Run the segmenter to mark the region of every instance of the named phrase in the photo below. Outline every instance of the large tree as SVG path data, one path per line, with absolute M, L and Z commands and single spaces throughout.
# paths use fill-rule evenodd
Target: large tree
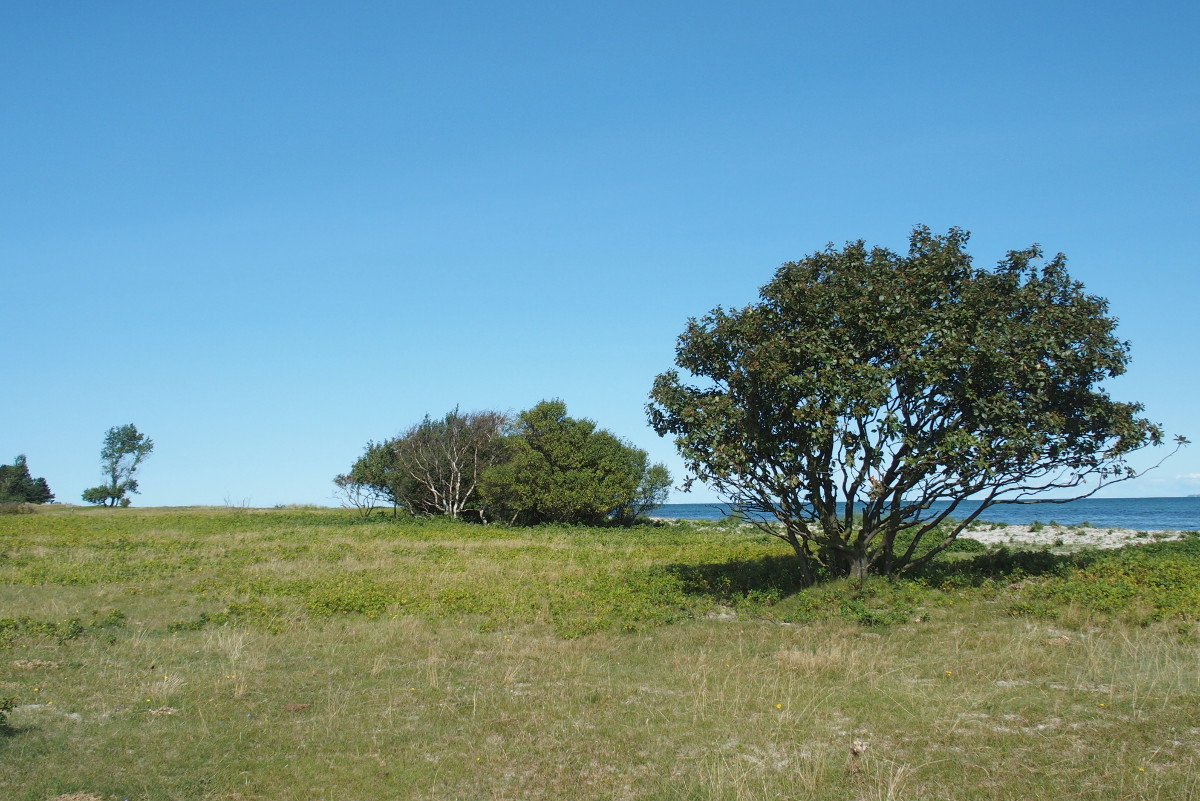
M 920 226 L 913 231 L 907 256 L 855 242 L 782 264 L 755 304 L 690 320 L 678 341 L 676 363 L 690 378 L 673 369 L 656 377 L 648 410 L 650 422 L 660 435 L 671 434 L 692 475 L 733 503 L 749 521 L 791 544 L 805 579 L 812 582 L 821 566 L 834 576 L 898 573 L 924 563 L 946 547 L 981 511 L 993 505 L 1084 497 L 1106 485 L 1135 476 L 1127 455 L 1162 438 L 1160 427 L 1141 416 L 1142 405 L 1112 400 L 1100 383 L 1125 371 L 1129 344 L 1116 338 L 1106 302 L 1069 277 L 1062 253 L 1046 261 L 1037 246 L 1011 252 L 991 271 L 974 268 L 965 248 L 969 233 L 956 228 L 941 237 Z
M 613 517 L 626 524 L 663 501 L 671 480 L 665 466 L 649 464 L 646 452 L 629 445 L 589 420 L 569 417 L 562 400 L 543 401 L 519 415 L 505 441 L 508 452 L 504 460 L 484 473 L 480 489 L 491 515 L 514 524 L 561 523 L 598 524 Z
M 107 483 L 85 490 L 82 495 L 83 500 L 93 504 L 113 506 L 128 506 L 132 500 L 127 495 L 139 493 L 138 482 L 134 476 L 140 465 L 153 451 L 154 443 L 132 424 L 111 427 L 106 433 L 101 453 L 101 466 Z
M 12 465 L 0 465 L 0 503 L 25 503 L 42 504 L 54 501 L 54 495 L 50 490 L 45 478 L 33 478 L 29 471 L 25 455 L 18 455 Z

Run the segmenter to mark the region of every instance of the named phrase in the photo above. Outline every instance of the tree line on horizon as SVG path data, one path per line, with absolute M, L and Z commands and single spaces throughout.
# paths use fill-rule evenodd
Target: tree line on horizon
M 153 451 L 154 443 L 132 424 L 111 427 L 106 433 L 101 452 L 101 465 L 106 483 L 82 491 L 82 501 L 98 505 L 127 507 L 131 504 L 130 494 L 140 492 L 135 474 L 140 465 Z M 0 465 L 0 504 L 41 504 L 53 502 L 56 496 L 50 490 L 45 478 L 32 478 L 28 468 L 26 455 L 17 455 L 12 465 Z
M 427 417 L 397 436 L 381 442 L 370 442 L 348 472 L 334 478 L 342 504 L 356 507 L 366 515 L 382 504 L 415 516 L 442 516 L 482 523 L 499 521 L 513 525 L 633 523 L 666 500 L 672 479 L 664 465 L 649 463 L 647 452 L 623 441 L 591 420 L 571 418 L 561 400 L 545 400 L 513 417 L 497 411 L 462 412 L 455 408 L 440 418 Z

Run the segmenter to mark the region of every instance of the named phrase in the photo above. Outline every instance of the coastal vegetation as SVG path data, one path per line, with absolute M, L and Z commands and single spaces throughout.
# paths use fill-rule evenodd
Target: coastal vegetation
M 787 543 L 735 521 L 618 527 L 477 525 L 449 519 L 311 508 L 103 509 L 37 507 L 32 514 L 0 519 L 0 797 L 32 801 L 68 796 L 105 799 L 516 798 L 809 799 L 1200 798 L 1200 678 L 1194 670 L 1200 639 L 1200 534 L 1119 549 L 989 547 L 966 536 L 903 579 L 833 577 L 804 588 Z
M 736 506 L 750 523 L 790 544 L 805 582 L 811 583 L 823 572 L 838 576 L 895 575 L 919 569 L 948 547 L 973 519 L 994 504 L 1083 497 L 1136 475 L 1126 457 L 1164 439 L 1160 426 L 1141 416 L 1142 405 L 1113 400 L 1101 384 L 1125 371 L 1129 347 L 1117 337 L 1107 304 L 1069 276 L 1062 253 L 1046 261 L 1037 245 L 1008 254 L 992 271 L 975 268 L 965 247 L 970 234 L 954 227 L 943 236 L 917 226 L 905 256 L 857 241 L 783 264 L 760 292 L 760 302 L 729 311 L 719 307 L 688 324 L 678 341 L 676 367 L 655 379 L 648 416 L 659 435 L 671 435 L 692 476 Z M 974 507 L 968 514 L 957 511 L 968 500 Z
M 1105 304 L 1068 277 L 1062 255 L 1044 263 L 1038 247 L 1011 253 L 992 273 L 972 268 L 963 230 L 938 237 L 918 227 L 906 257 L 854 243 L 783 265 L 753 306 L 692 320 L 678 342 L 677 367 L 657 377 L 647 414 L 660 435 L 672 434 L 691 474 L 733 502 L 736 516 L 714 523 L 650 520 L 648 513 L 665 501 L 672 477 L 643 451 L 551 399 L 517 414 L 453 409 L 367 447 L 335 484 L 346 507 L 126 509 L 154 443 L 131 424 L 108 430 L 101 455 L 105 483 L 82 494 L 101 509 L 33 506 L 54 497 L 23 460 L 0 468 L 0 499 L 22 513 L 0 518 L 0 798 L 40 801 L 132 799 L 487 798 L 837 799 L 1200 798 L 1200 532 L 1169 539 L 1138 532 L 1135 543 L 1100 551 L 1094 531 L 1033 523 L 1048 545 L 996 544 L 978 515 L 996 503 L 1039 501 L 1047 491 L 1080 493 L 1134 477 L 1126 456 L 1164 438 L 1138 404 L 1113 401 L 1099 383 L 1122 372 L 1129 356 Z
M 629 525 L 665 500 L 671 484 L 670 474 L 662 464 L 650 464 L 646 452 L 625 442 L 592 421 L 570 417 L 562 400 L 544 401 L 512 418 L 495 411 L 461 413 L 457 408 L 438 420 L 428 417 L 395 438 L 380 443 L 370 442 L 350 471 L 333 479 L 343 503 L 368 515 L 381 502 L 415 516 L 441 516 L 484 523 L 497 519 L 511 524 L 532 525 L 551 523 L 595 525 L 610 522 Z

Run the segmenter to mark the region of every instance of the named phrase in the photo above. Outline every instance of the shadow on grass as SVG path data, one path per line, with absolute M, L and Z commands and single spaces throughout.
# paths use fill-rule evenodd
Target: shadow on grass
M 1101 556 L 1100 552 L 1091 550 L 1065 554 L 1041 550 L 1014 550 L 1002 546 L 994 550 L 967 558 L 951 559 L 943 558 L 935 560 L 919 569 L 910 577 L 936 588 L 948 588 L 966 586 L 979 586 L 987 582 L 1001 580 L 1016 581 L 1028 577 L 1061 576 L 1073 569 L 1085 567 Z
M 685 594 L 773 620 L 800 623 L 829 618 L 843 618 L 872 628 L 930 619 L 930 610 L 959 597 L 971 598 L 980 587 L 985 596 L 1008 599 L 1007 614 L 1055 617 L 1068 602 L 1108 615 L 1138 616 L 1138 620 L 1155 620 L 1170 616 L 1196 619 L 1196 586 L 1200 586 L 1195 557 L 1200 554 L 1200 537 L 1190 540 L 1133 546 L 1115 550 L 1088 550 L 1060 554 L 1043 549 L 1020 550 L 1003 547 L 984 552 L 946 554 L 914 573 L 891 579 L 875 575 L 862 581 L 822 578 L 809 588 L 802 585 L 795 557 L 781 555 L 715 564 L 670 565 L 663 568 Z M 1172 586 L 1166 592 L 1161 585 L 1165 581 Z
M 1085 567 L 1103 555 L 1095 550 L 1064 554 L 1040 550 L 1013 550 L 1003 546 L 994 550 L 964 558 L 940 558 L 901 579 L 915 579 L 932 588 L 976 586 L 992 581 L 1063 575 L 1072 569 Z M 676 564 L 665 566 L 665 571 L 677 579 L 682 590 L 689 595 L 709 597 L 720 602 L 743 597 L 767 596 L 780 598 L 795 594 L 805 589 L 795 557 L 790 555 L 773 555 L 756 559 L 704 564 Z M 814 588 L 829 584 L 833 579 L 823 572 L 817 579 Z
M 681 588 L 685 594 L 712 598 L 716 602 L 726 602 L 732 599 L 744 597 L 768 596 L 778 598 L 803 590 L 803 585 L 795 557 L 788 555 L 774 555 L 757 559 L 703 564 L 675 564 L 665 566 L 666 572 L 678 580 Z

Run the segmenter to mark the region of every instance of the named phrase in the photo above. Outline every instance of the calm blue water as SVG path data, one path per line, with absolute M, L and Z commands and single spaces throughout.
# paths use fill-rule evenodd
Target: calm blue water
M 1137 530 L 1200 530 L 1200 497 L 1167 497 L 1163 498 L 1092 498 L 1064 503 L 1043 503 L 1028 505 L 995 505 L 983 513 L 980 519 L 989 522 L 1024 525 L 1037 521 L 1048 523 L 1052 521 L 1065 525 L 1089 524 L 1099 528 L 1125 528 Z M 720 520 L 731 508 L 724 504 L 666 504 L 657 508 L 652 514 L 657 517 L 691 520 Z M 966 516 L 974 507 L 964 503 L 958 508 L 956 517 Z

